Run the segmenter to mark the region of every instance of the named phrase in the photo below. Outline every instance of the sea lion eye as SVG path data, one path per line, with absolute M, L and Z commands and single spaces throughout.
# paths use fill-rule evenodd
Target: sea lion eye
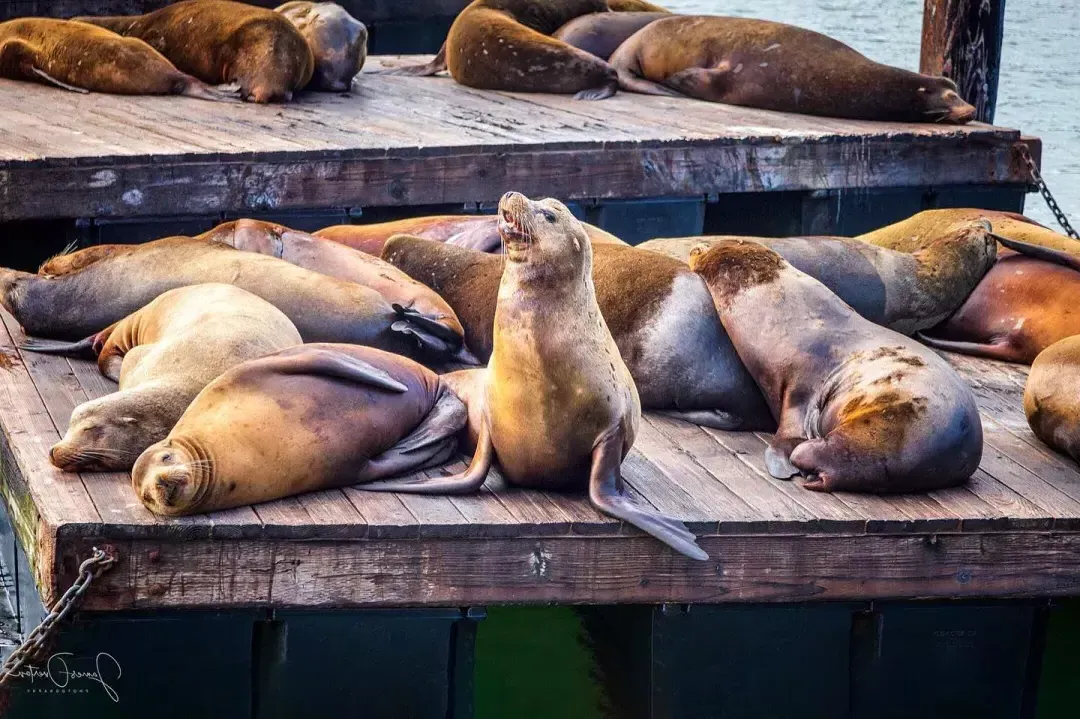
M 549 223 L 553 224 L 556 222 L 556 218 L 554 214 L 548 211 L 544 210 L 542 213 L 545 220 Z
M 161 461 L 166 462 L 168 462 L 172 460 L 172 454 L 168 452 L 162 455 L 161 456 Z

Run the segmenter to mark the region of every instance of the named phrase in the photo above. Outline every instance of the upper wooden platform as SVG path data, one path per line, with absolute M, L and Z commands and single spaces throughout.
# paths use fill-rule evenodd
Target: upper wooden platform
M 116 388 L 88 362 L 16 352 L 21 330 L 3 313 L 0 344 L 6 366 L 0 370 L 0 455 L 5 503 L 45 599 L 53 599 L 70 584 L 78 564 L 94 546 L 111 545 L 120 563 L 91 587 L 87 607 L 98 609 L 256 605 L 305 606 L 478 605 L 505 602 L 599 603 L 772 601 L 930 597 L 987 597 L 1080 594 L 1080 470 L 1040 444 L 1028 429 L 1020 407 L 1025 368 L 950 356 L 975 391 L 983 414 L 986 444 L 982 466 L 967 486 L 929 494 L 891 497 L 812 493 L 795 483 L 771 479 L 763 469 L 763 438 L 754 434 L 718 432 L 647 415 L 623 474 L 644 501 L 687 522 L 713 559 L 702 564 L 680 557 L 653 539 L 595 513 L 584 498 L 511 489 L 492 479 L 478 496 L 430 497 L 368 493 L 348 487 L 230 511 L 176 520 L 159 519 L 141 507 L 125 474 L 64 474 L 49 464 L 46 451 L 64 429 L 74 405 Z
M 447 77 L 409 78 L 363 73 L 354 95 L 302 94 L 293 103 L 270 105 L 210 102 L 188 98 L 84 95 L 35 84 L 0 80 L 0 219 L 150 216 L 336 207 L 399 206 L 496 201 L 506 190 L 571 199 L 636 198 L 776 190 L 1026 184 L 1027 175 L 1013 149 L 1021 137 L 1015 130 L 979 125 L 961 127 L 846 121 L 739 108 L 691 100 L 623 94 L 600 102 L 577 101 L 568 96 L 499 93 L 467 89 Z M 387 64 L 428 59 L 372 58 L 365 71 Z

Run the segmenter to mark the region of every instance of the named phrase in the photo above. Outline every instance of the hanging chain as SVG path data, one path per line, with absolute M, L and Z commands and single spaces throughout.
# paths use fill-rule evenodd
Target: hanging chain
M 78 577 L 69 588 L 53 606 L 48 616 L 24 638 L 22 642 L 0 666 L 0 687 L 6 685 L 17 672 L 27 664 L 40 660 L 51 639 L 57 630 L 60 622 L 69 614 L 87 590 L 94 579 L 110 568 L 118 560 L 114 554 L 94 547 L 92 556 L 80 564 Z
M 1021 157 L 1027 166 L 1032 180 L 1057 220 L 1068 236 L 1074 239 L 1080 239 L 1080 235 L 1074 230 L 1067 217 L 1061 209 L 1049 190 L 1026 144 L 1020 143 L 1017 147 Z

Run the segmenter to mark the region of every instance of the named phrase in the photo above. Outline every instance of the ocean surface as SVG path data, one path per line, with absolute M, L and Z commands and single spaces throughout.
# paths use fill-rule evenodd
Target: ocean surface
M 1007 0 L 1003 52 L 995 124 L 1018 129 L 1043 139 L 1043 172 L 1050 189 L 1074 224 L 1080 224 L 1080 62 L 1076 58 L 1080 40 L 1080 0 Z M 660 3 L 676 12 L 745 16 L 784 22 L 821 32 L 842 41 L 876 61 L 912 70 L 918 70 L 923 4 L 921 0 L 669 0 Z M 1028 194 L 1024 212 L 1038 221 L 1057 227 L 1041 196 Z

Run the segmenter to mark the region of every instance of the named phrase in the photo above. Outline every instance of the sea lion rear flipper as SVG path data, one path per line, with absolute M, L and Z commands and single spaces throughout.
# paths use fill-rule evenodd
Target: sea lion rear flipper
M 370 385 L 401 394 L 408 391 L 407 387 L 382 370 L 366 362 L 341 352 L 318 348 L 300 347 L 297 352 L 276 356 L 272 363 L 273 370 L 286 374 L 307 374 L 322 375 Z
M 709 555 L 699 547 L 694 536 L 681 521 L 663 516 L 639 504 L 626 493 L 620 473 L 623 451 L 624 437 L 621 428 L 601 436 L 594 447 L 589 484 L 589 500 L 598 511 L 628 523 L 651 535 L 689 558 L 703 561 L 709 559 Z
M 412 452 L 455 435 L 468 423 L 468 411 L 461 399 L 444 385 L 435 404 L 424 419 L 411 433 L 394 445 L 393 450 L 404 453 Z
M 991 343 L 982 343 L 951 340 L 929 336 L 919 331 L 914 337 L 929 346 L 939 350 L 998 360 L 1017 363 L 1029 364 L 1031 359 L 1023 354 L 1021 350 L 1012 344 L 1007 337 Z
M 369 491 L 395 492 L 425 494 L 466 494 L 478 491 L 485 481 L 494 457 L 494 450 L 486 422 L 483 422 L 480 428 L 476 451 L 466 472 L 455 475 L 414 479 L 390 479 L 359 485 L 358 489 Z
M 656 95 L 674 97 L 683 97 L 680 93 L 648 80 L 634 75 L 625 70 L 617 69 L 619 87 L 623 90 L 641 94 Z
M 1026 256 L 1050 262 L 1080 271 L 1080 258 L 1066 252 L 1004 237 L 991 231 L 990 235 L 1001 244 L 1007 248 L 1013 250 Z
M 93 358 L 96 353 L 94 345 L 96 335 L 74 342 L 59 341 L 32 337 L 28 337 L 22 342 L 17 345 L 19 349 L 44 354 L 52 354 L 79 357 Z
M 49 83 L 53 84 L 61 88 L 71 91 L 83 94 L 88 94 L 91 90 L 70 85 L 60 81 L 54 78 L 35 66 L 31 68 L 32 72 Z
M 444 43 L 436 55 L 431 61 L 422 65 L 405 66 L 401 67 L 381 69 L 373 72 L 373 74 L 395 75 L 406 76 L 431 76 L 447 69 L 446 52 L 446 44 Z

